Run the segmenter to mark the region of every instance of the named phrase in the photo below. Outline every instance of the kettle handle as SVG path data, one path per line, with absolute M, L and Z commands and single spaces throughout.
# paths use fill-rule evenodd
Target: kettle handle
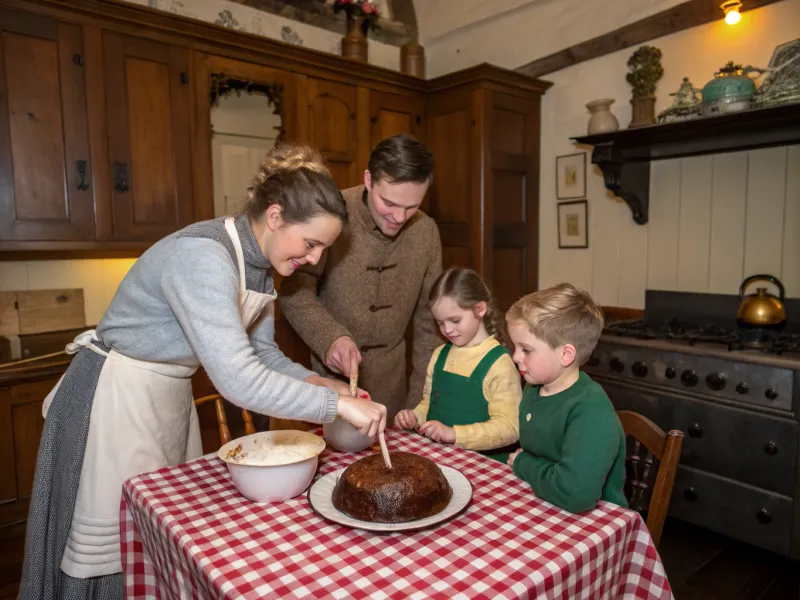
M 744 293 L 749 284 L 755 281 L 763 280 L 774 284 L 778 288 L 780 301 L 783 302 L 785 294 L 784 287 L 780 281 L 774 276 L 766 274 L 761 274 L 757 275 L 753 275 L 745 279 L 740 286 L 739 293 L 740 298 L 744 298 Z

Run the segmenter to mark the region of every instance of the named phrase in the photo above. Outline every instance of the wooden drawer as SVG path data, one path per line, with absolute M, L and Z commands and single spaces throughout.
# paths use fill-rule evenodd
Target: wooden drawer
M 678 470 L 669 510 L 670 515 L 780 554 L 788 555 L 790 546 L 793 505 L 791 498 L 681 465 Z

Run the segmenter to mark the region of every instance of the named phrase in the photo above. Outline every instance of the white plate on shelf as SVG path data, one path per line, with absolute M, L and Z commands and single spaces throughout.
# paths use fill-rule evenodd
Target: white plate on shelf
M 469 504 L 472 497 L 472 487 L 469 481 L 462 473 L 455 469 L 447 466 L 439 466 L 442 472 L 453 490 L 453 494 L 447 506 L 441 512 L 426 518 L 400 523 L 376 523 L 355 519 L 343 513 L 334 507 L 332 500 L 332 494 L 339 477 L 344 472 L 345 468 L 326 474 L 313 484 L 308 493 L 308 498 L 313 510 L 326 519 L 347 526 L 358 529 L 380 532 L 390 532 L 414 530 L 427 528 L 449 520 L 465 509 Z

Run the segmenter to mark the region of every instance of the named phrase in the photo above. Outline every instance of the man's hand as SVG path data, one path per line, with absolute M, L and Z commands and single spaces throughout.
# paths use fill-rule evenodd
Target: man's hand
M 312 375 L 303 380 L 306 382 L 311 384 L 328 388 L 343 396 L 349 396 L 350 394 L 349 385 L 341 381 L 331 378 L 327 378 L 317 375 Z M 371 400 L 369 393 L 359 387 L 357 394 L 359 398 Z
M 523 451 L 521 447 L 520 449 L 518 449 L 510 455 L 508 459 L 507 464 L 512 467 L 515 459 L 517 455 Z
M 417 417 L 413 411 L 406 409 L 407 410 L 402 410 L 396 414 L 394 422 L 397 427 L 408 430 L 414 429 L 418 423 Z
M 351 356 L 355 355 L 357 364 L 360 364 L 362 357 L 353 339 L 347 336 L 343 336 L 334 341 L 329 348 L 326 354 L 325 361 L 326 366 L 333 371 L 341 374 L 346 377 L 350 377 Z
M 363 400 L 348 396 L 340 395 L 337 407 L 337 415 L 355 427 L 361 434 L 372 438 L 384 431 L 386 424 L 386 406 L 368 400 Z
M 456 437 L 454 428 L 445 425 L 438 421 L 427 421 L 420 426 L 419 431 L 421 434 L 437 442 L 451 444 L 455 443 Z

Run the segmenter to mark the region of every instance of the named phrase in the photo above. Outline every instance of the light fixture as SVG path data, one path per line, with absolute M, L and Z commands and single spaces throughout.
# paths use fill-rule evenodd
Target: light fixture
M 727 0 L 719 7 L 725 12 L 725 22 L 730 25 L 733 25 L 739 22 L 741 18 L 740 10 L 742 5 L 742 2 L 738 0 Z

